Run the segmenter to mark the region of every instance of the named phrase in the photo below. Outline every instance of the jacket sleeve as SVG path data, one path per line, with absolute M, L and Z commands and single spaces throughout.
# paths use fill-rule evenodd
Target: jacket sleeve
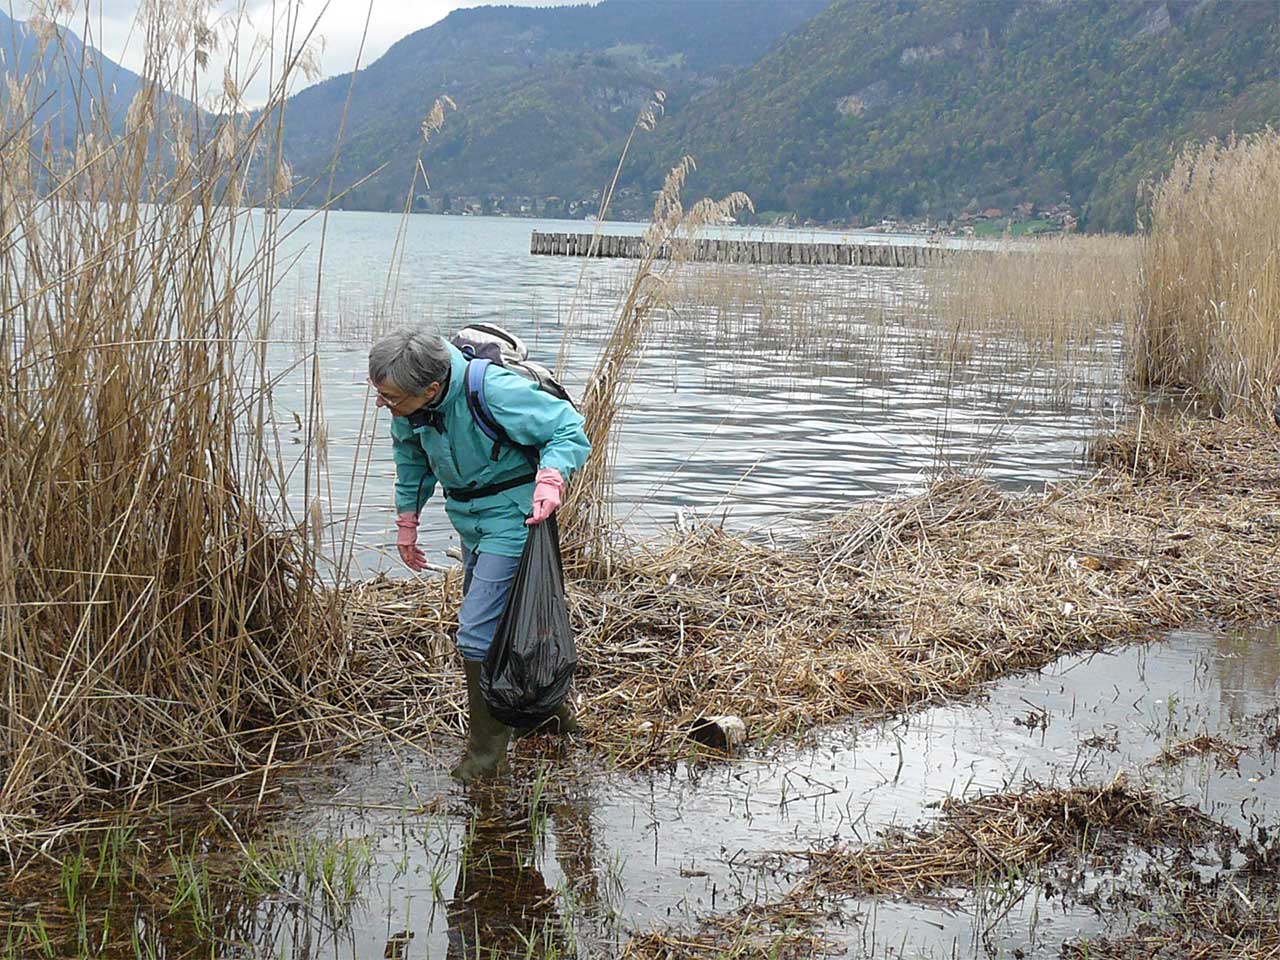
M 430 469 L 429 462 L 413 429 L 405 417 L 392 417 L 390 431 L 393 444 L 393 456 L 396 470 L 395 499 L 397 513 L 412 512 L 417 513 L 434 491 L 436 480 Z
M 517 374 L 491 366 L 486 372 L 484 385 L 485 399 L 492 415 L 514 442 L 539 449 L 539 468 L 555 468 L 567 479 L 586 462 L 591 446 L 583 427 L 583 418 L 571 404 L 538 389 L 535 383 Z

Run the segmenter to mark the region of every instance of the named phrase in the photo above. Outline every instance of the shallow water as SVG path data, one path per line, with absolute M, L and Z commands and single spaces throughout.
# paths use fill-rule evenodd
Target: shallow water
M 1056 374 L 998 343 L 959 369 L 947 363 L 914 321 L 920 297 L 918 272 L 877 268 L 735 268 L 691 264 L 686 283 L 768 290 L 761 298 L 732 299 L 727 307 L 688 305 L 667 319 L 639 368 L 625 413 L 617 461 L 617 511 L 635 532 L 649 532 L 670 524 L 677 510 L 727 515 L 737 528 L 837 512 L 863 498 L 916 487 L 941 467 L 981 468 L 997 482 L 1015 489 L 1077 474 L 1084 441 L 1097 424 L 1099 387 L 1113 374 L 1115 345 L 1100 345 L 1097 369 L 1076 373 L 1082 385 L 1063 390 Z M 582 229 L 582 224 L 505 219 L 416 216 L 407 221 L 402 268 L 390 288 L 387 279 L 400 218 L 390 214 L 334 213 L 329 218 L 318 307 L 315 276 L 321 237 L 318 219 L 297 227 L 284 243 L 277 344 L 271 350 L 271 368 L 284 374 L 273 395 L 286 458 L 296 455 L 308 415 L 301 349 L 284 341 L 316 326 L 330 469 L 320 500 L 327 517 L 356 540 L 355 575 L 404 572 L 393 560 L 392 466 L 385 418 L 374 425 L 366 381 L 365 353 L 375 330 L 420 323 L 447 332 L 475 319 L 500 322 L 527 339 L 535 356 L 554 361 L 566 331 L 571 348 L 565 381 L 580 391 L 634 267 L 630 262 L 530 256 L 527 245 L 532 229 Z M 426 508 L 422 541 L 436 561 L 457 541 L 438 504 Z M 301 470 L 294 472 L 295 507 L 301 507 Z
M 613 956 L 630 931 L 694 923 L 698 917 L 776 898 L 789 888 L 801 868 L 782 852 L 871 839 L 885 827 L 929 821 L 937 802 L 1034 782 L 1055 785 L 1107 783 L 1118 771 L 1247 832 L 1258 824 L 1280 826 L 1280 757 L 1263 739 L 1280 721 L 1274 713 L 1280 694 L 1280 630 L 1237 631 L 1179 630 L 1159 641 L 1110 653 L 1066 657 L 1039 673 L 1005 679 L 974 700 L 935 706 L 899 720 L 823 731 L 816 746 L 722 764 L 681 763 L 666 773 L 640 776 L 598 773 L 577 749 L 557 758 L 544 741 L 519 748 L 511 792 L 502 799 L 469 799 L 449 784 L 443 769 L 457 747 L 443 743 L 423 752 L 406 745 L 286 786 L 283 800 L 298 810 L 284 826 L 320 836 L 368 838 L 376 855 L 362 892 L 365 902 L 339 930 L 308 926 L 303 950 L 296 929 L 263 929 L 263 951 L 288 957 L 473 956 L 478 945 L 524 955 L 523 943 L 537 941 L 540 956 Z M 978 932 L 989 925 L 971 898 L 925 905 L 870 898 L 848 902 L 830 930 L 850 957 L 982 956 Z M 990 929 L 993 950 L 1049 957 L 1070 937 L 1100 932 L 1107 921 L 1091 908 L 1028 896 Z M 1236 768 L 1198 757 L 1167 769 L 1150 763 L 1167 745 L 1205 731 L 1249 747 Z M 1045 721 L 1031 726 L 1016 722 L 1034 714 Z

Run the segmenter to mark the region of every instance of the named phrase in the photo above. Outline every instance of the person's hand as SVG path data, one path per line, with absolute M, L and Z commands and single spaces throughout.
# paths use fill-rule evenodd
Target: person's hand
M 553 468 L 539 469 L 536 475 L 536 483 L 532 503 L 532 514 L 526 523 L 531 526 L 545 521 L 561 504 L 564 485 L 564 480 L 559 471 Z
M 417 546 L 418 514 L 411 512 L 404 512 L 397 517 L 396 524 L 398 529 L 397 538 L 397 546 L 400 557 L 407 567 L 415 571 L 420 571 L 426 568 L 426 562 L 425 553 Z

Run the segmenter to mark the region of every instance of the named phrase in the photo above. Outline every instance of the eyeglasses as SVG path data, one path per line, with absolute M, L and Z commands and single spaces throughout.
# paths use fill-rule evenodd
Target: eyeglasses
M 378 388 L 370 378 L 367 382 L 374 390 L 376 396 L 389 406 L 403 402 L 407 398 L 403 395 L 393 396 L 389 395 Z

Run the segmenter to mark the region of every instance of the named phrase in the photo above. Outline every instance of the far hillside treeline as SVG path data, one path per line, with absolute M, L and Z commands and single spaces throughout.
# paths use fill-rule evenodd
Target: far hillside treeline
M 777 46 L 756 64 L 694 103 L 642 147 L 641 181 L 653 179 L 676 149 L 695 155 L 707 190 L 744 189 L 759 209 L 792 211 L 814 219 L 869 222 L 881 217 L 944 219 L 962 212 L 1032 203 L 1038 210 L 1066 200 L 1087 229 L 1130 230 L 1135 226 L 1135 200 L 1140 182 L 1166 173 L 1185 141 L 1247 133 L 1280 120 L 1280 8 L 1271 0 L 1201 0 L 1186 2 L 919 0 L 841 0 Z
M 663 90 L 660 122 L 634 142 L 610 210 L 615 218 L 645 218 L 667 170 L 684 154 L 698 162 L 689 189 L 699 195 L 744 191 L 754 200 L 757 221 L 791 220 L 866 227 L 886 219 L 988 231 L 1053 229 L 1132 230 L 1142 216 L 1141 185 L 1165 175 L 1185 143 L 1249 134 L 1280 122 L 1280 8 L 1274 0 L 989 0 L 605 0 L 561 7 L 490 6 L 464 9 L 402 39 L 364 69 L 305 88 L 287 101 L 285 151 L 298 184 L 290 200 L 303 207 L 326 201 L 339 130 L 344 129 L 333 184 L 340 208 L 454 213 L 583 218 L 594 214 L 637 116 Z M 431 104 L 445 95 L 457 105 L 425 153 L 430 189 L 413 179 L 422 142 L 420 125 Z M 14 36 L 14 25 L 0 17 L 0 40 Z M 117 99 L 137 85 L 123 83 Z
M 1185 141 L 1246 133 L 1280 121 L 1280 12 L 1271 0 L 1187 0 L 1180 2 L 992 0 L 839 0 L 829 5 L 725 2 L 637 4 L 610 0 L 593 8 L 463 10 L 404 40 L 359 77 L 340 169 L 349 180 L 383 162 L 387 172 L 351 194 L 347 206 L 399 209 L 412 166 L 415 113 L 434 96 L 448 93 L 459 105 L 427 154 L 432 191 L 416 199 L 419 210 L 585 216 L 610 175 L 634 116 L 655 87 L 668 91 L 666 114 L 655 132 L 639 139 L 615 203 L 614 214 L 642 216 L 673 159 L 691 153 L 699 165 L 691 189 L 715 195 L 744 189 L 762 213 L 857 225 L 889 218 L 942 220 L 1029 204 L 1037 210 L 1068 206 L 1084 229 L 1133 229 L 1139 184 L 1164 173 Z M 295 173 L 320 175 L 333 138 L 311 136 L 318 123 L 335 121 L 334 103 L 348 81 L 341 78 L 296 96 L 289 106 L 289 150 Z

